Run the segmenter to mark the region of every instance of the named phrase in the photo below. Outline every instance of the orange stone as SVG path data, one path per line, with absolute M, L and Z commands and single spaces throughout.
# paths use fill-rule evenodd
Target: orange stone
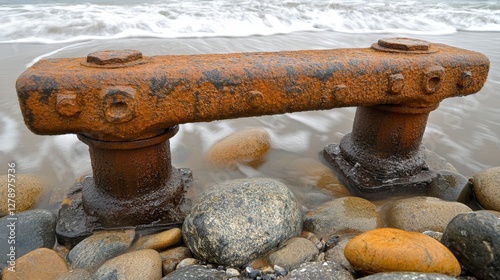
M 8 267 L 3 270 L 2 276 L 4 280 L 21 280 L 55 279 L 60 275 L 69 271 L 66 261 L 62 258 L 53 250 L 45 248 L 40 248 L 26 254 L 18 259 L 16 262 L 15 271 L 9 270 Z
M 421 233 L 413 232 L 409 232 L 392 228 L 379 228 L 360 234 L 348 242 L 344 251 L 345 256 L 355 269 L 370 274 L 382 272 L 403 271 L 430 273 L 441 273 L 456 277 L 461 274 L 461 268 L 458 261 L 448 248 L 434 239 Z

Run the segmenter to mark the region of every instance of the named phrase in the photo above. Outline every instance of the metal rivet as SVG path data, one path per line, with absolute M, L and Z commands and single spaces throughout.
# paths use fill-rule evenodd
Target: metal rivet
M 474 82 L 473 76 L 471 72 L 469 71 L 463 71 L 458 82 L 458 85 L 461 87 L 466 88 L 472 86 Z
M 77 116 L 81 111 L 80 105 L 78 104 L 77 99 L 77 94 L 74 92 L 69 91 L 71 92 L 67 92 L 57 93 L 56 107 L 56 111 L 62 116 L 69 117 Z
M 142 59 L 142 54 L 140 51 L 127 49 L 125 50 L 107 50 L 90 53 L 87 57 L 87 62 L 92 64 L 101 65 L 120 64 L 127 63 Z
M 444 68 L 440 66 L 437 65 L 429 67 L 426 71 L 425 69 L 424 74 L 422 80 L 422 87 L 425 93 L 428 94 L 432 94 L 439 90 L 440 86 L 441 88 L 441 83 L 442 77 L 444 73 Z
M 401 93 L 404 87 L 404 78 L 402 74 L 400 73 L 396 74 L 393 74 L 388 77 L 388 88 L 389 88 L 388 92 L 392 94 L 397 94 Z
M 346 85 L 342 84 L 334 86 L 334 87 L 332 91 L 332 94 L 335 99 L 341 99 L 345 98 L 350 94 L 350 90 L 349 89 Z
M 254 90 L 252 91 L 250 91 L 248 96 L 247 103 L 252 107 L 259 107 L 263 100 L 263 95 L 260 91 Z
M 122 123 L 127 122 L 135 118 L 136 112 L 137 103 L 135 99 L 135 90 L 129 87 L 114 87 L 106 90 L 106 92 L 103 98 L 103 105 L 104 109 L 105 117 L 109 122 L 114 123 Z

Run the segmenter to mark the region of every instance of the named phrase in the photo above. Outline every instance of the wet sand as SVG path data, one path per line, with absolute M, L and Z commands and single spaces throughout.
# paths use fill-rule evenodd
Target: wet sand
M 399 34 L 347 34 L 332 32 L 315 32 L 283 35 L 236 38 L 206 38 L 172 39 L 136 38 L 130 39 L 91 41 L 68 44 L 0 44 L 0 167 L 0 174 L 6 174 L 8 162 L 16 161 L 19 173 L 32 173 L 44 177 L 56 191 L 43 202 L 51 208 L 56 206 L 65 189 L 79 177 L 91 171 L 87 146 L 77 140 L 75 135 L 37 136 L 28 130 L 22 120 L 15 90 L 15 80 L 26 67 L 41 57 L 67 57 L 84 56 L 96 50 L 129 48 L 141 50 L 144 55 L 216 53 L 362 47 L 368 47 L 380 38 L 402 36 L 417 38 L 481 52 L 490 58 L 491 66 L 488 82 L 479 94 L 467 97 L 446 99 L 430 116 L 423 142 L 426 147 L 449 160 L 464 175 L 469 177 L 483 169 L 500 165 L 500 125 L 497 120 L 500 113 L 500 51 L 500 37 L 498 33 L 478 32 L 463 32 L 441 36 L 423 36 Z M 286 164 L 303 157 L 320 161 L 319 153 L 327 144 L 339 141 L 345 133 L 350 132 L 355 108 L 345 108 L 324 111 L 308 112 L 182 125 L 181 130 L 172 140 L 172 162 L 177 167 L 190 167 L 193 171 L 196 187 L 190 195 L 195 195 L 207 186 L 225 179 L 256 176 L 277 178 L 296 186 L 299 196 L 309 197 L 318 204 L 328 197 L 319 191 L 299 185 L 301 174 Z M 235 170 L 215 168 L 204 162 L 202 156 L 215 141 L 235 131 L 251 127 L 262 127 L 272 135 L 273 149 L 266 162 L 257 168 L 243 166 Z

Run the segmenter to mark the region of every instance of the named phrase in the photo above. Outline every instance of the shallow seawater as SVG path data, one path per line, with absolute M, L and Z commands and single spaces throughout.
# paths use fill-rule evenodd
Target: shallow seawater
M 368 47 L 380 38 L 401 36 L 417 38 L 481 52 L 490 58 L 491 66 L 488 81 L 480 92 L 472 96 L 447 99 L 430 115 L 423 143 L 426 147 L 447 159 L 465 176 L 469 177 L 486 168 L 500 165 L 500 125 L 497 118 L 500 113 L 500 50 L 500 38 L 496 32 L 461 32 L 445 35 L 377 34 L 351 34 L 328 31 L 316 32 L 300 32 L 283 35 L 264 36 L 170 39 L 140 38 L 105 40 L 91 40 L 73 43 L 57 44 L 16 43 L 0 44 L 0 167 L 0 174 L 7 174 L 7 163 L 16 161 L 18 173 L 32 173 L 45 179 L 51 187 L 45 199 L 39 207 L 55 211 L 67 188 L 79 177 L 92 172 L 86 145 L 77 140 L 76 135 L 41 136 L 35 135 L 28 130 L 22 120 L 15 90 L 15 80 L 25 69 L 39 59 L 51 57 L 71 57 L 84 56 L 97 50 L 130 48 L 142 51 L 144 55 L 193 54 L 314 49 Z M 346 195 L 341 192 L 323 191 L 313 187 L 317 179 L 313 173 L 306 171 L 316 164 L 321 167 L 320 151 L 328 144 L 339 142 L 343 135 L 351 131 L 355 108 L 337 109 L 217 121 L 208 123 L 182 124 L 178 134 L 171 139 L 172 161 L 174 166 L 192 168 L 195 186 L 188 194 L 193 197 L 212 184 L 231 178 L 254 177 L 269 177 L 281 180 L 288 184 L 307 208 L 311 208 L 335 196 Z M 257 166 L 242 165 L 232 169 L 209 166 L 204 160 L 203 156 L 210 146 L 230 133 L 252 127 L 260 127 L 269 132 L 272 138 L 273 148 L 263 163 Z

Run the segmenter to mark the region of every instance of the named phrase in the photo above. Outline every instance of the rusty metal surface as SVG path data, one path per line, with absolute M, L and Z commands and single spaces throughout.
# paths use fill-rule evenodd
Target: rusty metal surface
M 358 107 L 355 116 L 352 132 L 344 136 L 339 144 L 331 144 L 324 149 L 323 154 L 327 161 L 332 165 L 335 172 L 339 178 L 353 194 L 371 199 L 379 199 L 394 195 L 419 194 L 425 194 L 428 186 L 432 179 L 436 174 L 427 167 L 421 143 L 429 113 L 433 108 L 421 108 L 417 109 L 397 106 L 379 105 L 367 107 Z
M 74 244 L 98 228 L 149 226 L 182 221 L 183 213 L 179 207 L 186 187 L 191 179 L 190 172 L 171 167 L 169 138 L 175 135 L 177 124 L 310 110 L 321 110 L 358 105 L 352 132 L 344 137 L 340 144 L 327 145 L 323 154 L 344 184 L 355 194 L 369 198 L 380 198 L 388 195 L 425 192 L 435 173 L 427 168 L 421 145 L 428 115 L 445 98 L 471 94 L 480 90 L 486 81 L 490 61 L 480 53 L 414 39 L 402 38 L 380 39 L 369 48 L 265 53 L 246 53 L 207 55 L 177 55 L 146 57 L 136 50 L 102 51 L 89 54 L 86 58 L 47 59 L 38 62 L 19 76 L 16 86 L 25 124 L 36 134 L 53 134 L 76 133 L 89 147 L 94 175 L 76 185 L 61 207 L 56 230 L 60 242 Z
M 95 139 L 111 141 L 133 140 L 152 137 L 159 134 L 163 129 L 177 124 L 310 110 L 319 110 L 350 106 L 367 106 L 383 104 L 394 104 L 412 107 L 434 107 L 447 97 L 468 95 L 479 91 L 486 79 L 489 66 L 489 60 L 482 54 L 445 45 L 428 43 L 413 39 L 398 38 L 381 40 L 371 48 L 359 49 L 343 49 L 264 53 L 247 53 L 204 55 L 178 55 L 143 57 L 139 52 L 130 50 L 93 53 L 88 58 L 48 59 L 40 61 L 23 73 L 17 81 L 17 90 L 26 125 L 36 134 L 80 133 Z

